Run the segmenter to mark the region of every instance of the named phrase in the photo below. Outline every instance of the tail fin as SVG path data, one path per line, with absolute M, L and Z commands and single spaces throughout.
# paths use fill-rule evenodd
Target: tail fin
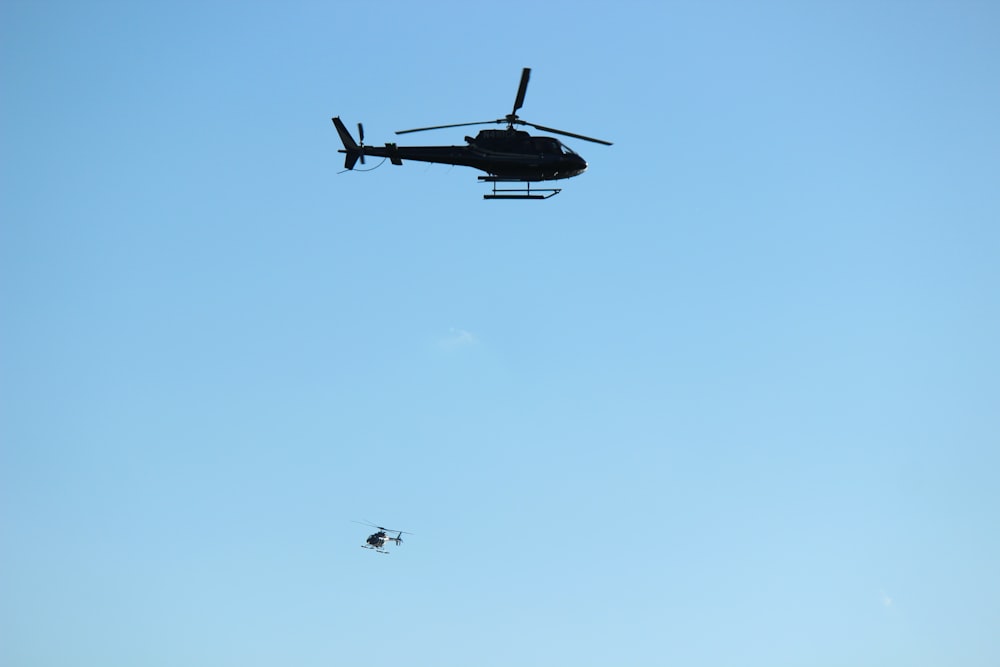
M 349 170 L 353 169 L 359 158 L 363 157 L 362 149 L 355 141 L 339 117 L 333 117 L 332 121 L 344 145 L 344 150 L 338 151 L 346 153 L 345 162 L 345 168 Z

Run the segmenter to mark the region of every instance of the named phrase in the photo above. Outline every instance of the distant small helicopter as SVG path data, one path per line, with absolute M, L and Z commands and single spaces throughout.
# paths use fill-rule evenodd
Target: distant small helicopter
M 610 146 L 610 142 L 535 124 L 520 119 L 516 112 L 522 107 L 530 75 L 530 68 L 524 68 L 512 112 L 500 119 L 410 129 L 395 132 L 401 134 L 430 130 L 486 124 L 508 124 L 504 130 L 481 130 L 475 138 L 465 136 L 466 146 L 426 146 L 402 147 L 387 142 L 384 148 L 364 146 L 364 127 L 358 122 L 359 142 L 355 141 L 339 117 L 331 118 L 345 148 L 337 152 L 346 153 L 345 168 L 351 171 L 359 160 L 364 164 L 365 155 L 387 158 L 395 165 L 403 165 L 403 159 L 470 167 L 486 172 L 488 176 L 479 176 L 479 181 L 493 183 L 492 193 L 484 195 L 484 199 L 545 199 L 561 192 L 558 188 L 531 189 L 531 183 L 570 178 L 583 173 L 588 167 L 584 159 L 553 137 L 537 136 L 515 129 L 515 125 L 526 125 L 536 129 Z M 497 183 L 518 183 L 518 187 L 497 190 Z
M 413 534 L 408 532 L 385 528 L 366 521 L 355 521 L 353 522 L 377 528 L 378 532 L 368 536 L 365 543 L 362 548 L 372 549 L 384 554 L 390 553 L 384 547 L 387 542 L 394 542 L 397 546 L 403 543 L 401 536 L 403 534 Z M 392 532 L 396 532 L 398 536 L 394 537 L 387 534 Z

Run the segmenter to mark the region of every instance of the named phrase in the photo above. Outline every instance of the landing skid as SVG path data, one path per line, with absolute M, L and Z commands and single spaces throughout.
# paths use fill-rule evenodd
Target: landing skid
M 383 549 L 380 549 L 375 547 L 364 545 L 358 545 L 362 548 L 373 550 L 381 554 L 389 554 L 389 552 Z
M 552 188 L 541 188 L 531 189 L 531 181 L 525 181 L 518 179 L 508 179 L 491 176 L 478 176 L 480 182 L 488 182 L 492 183 L 492 193 L 484 194 L 483 198 L 487 200 L 496 199 L 548 199 L 560 193 L 562 189 Z M 504 183 L 518 183 L 523 185 L 523 187 L 515 188 L 497 188 L 497 182 Z

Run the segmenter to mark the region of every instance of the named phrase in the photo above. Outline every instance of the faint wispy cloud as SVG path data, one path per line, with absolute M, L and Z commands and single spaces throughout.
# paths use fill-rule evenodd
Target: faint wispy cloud
M 439 343 L 441 347 L 448 348 L 467 347 L 478 343 L 477 337 L 472 333 L 464 329 L 454 328 L 450 328 L 449 333 L 440 339 Z
M 880 592 L 880 596 L 881 602 L 884 607 L 891 607 L 893 604 L 893 600 L 884 590 Z

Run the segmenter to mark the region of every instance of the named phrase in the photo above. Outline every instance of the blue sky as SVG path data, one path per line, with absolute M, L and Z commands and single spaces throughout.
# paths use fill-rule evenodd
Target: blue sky
M 2 94 L 0 238 L 0 663 L 13 666 L 358 664 L 457 665 L 996 665 L 1000 659 L 1000 543 L 996 473 L 1000 459 L 1000 124 L 1000 10 L 991 2 L 456 3 L 5 3 L 0 11 Z M 611 148 L 567 139 L 591 166 L 548 202 L 486 202 L 473 170 L 415 163 L 345 174 L 331 115 L 365 124 L 367 142 L 396 141 L 394 130 L 501 116 L 509 112 L 522 66 L 533 67 L 522 118 L 615 142 Z M 362 550 L 364 519 L 415 533 L 388 557 Z M 405 137 L 407 143 L 461 143 L 461 128 Z

